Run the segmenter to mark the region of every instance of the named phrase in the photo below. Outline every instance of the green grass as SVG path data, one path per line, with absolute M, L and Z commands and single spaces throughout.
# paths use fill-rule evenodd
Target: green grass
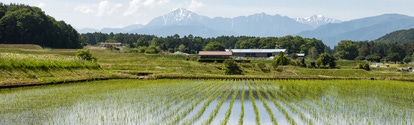
M 38 45 L 32 44 L 0 44 L 0 48 L 5 49 L 36 49 L 34 50 L 38 49 L 36 50 L 42 49 L 42 47 Z
M 0 53 L 0 69 L 7 70 L 49 70 L 70 69 L 98 69 L 100 68 L 99 64 L 95 62 L 82 60 L 72 57 L 66 57 L 51 55 L 40 55 L 26 54 L 4 53 Z
M 31 79 L 50 79 L 50 77 L 56 77 L 53 79 L 58 79 L 65 76 L 56 73 L 60 71 L 67 73 L 76 70 L 71 76 L 75 76 L 81 72 L 88 70 L 91 72 L 96 71 L 96 74 L 105 74 L 106 77 L 138 78 L 135 74 L 142 72 L 147 72 L 152 73 L 151 78 L 198 79 L 208 79 L 212 78 L 221 79 L 227 79 L 246 78 L 253 79 L 257 78 L 262 79 L 273 79 L 277 78 L 284 79 L 337 79 L 339 78 L 346 79 L 350 78 L 355 79 L 389 79 L 414 80 L 414 73 L 403 73 L 398 71 L 399 68 L 405 68 L 413 64 L 391 64 L 390 68 L 380 67 L 382 68 L 371 67 L 371 71 L 365 71 L 354 67 L 359 63 L 365 63 L 360 61 L 338 60 L 339 69 L 318 69 L 303 68 L 295 66 L 279 66 L 282 72 L 275 71 L 271 65 L 272 60 L 252 60 L 251 63 L 238 63 L 245 75 L 224 75 L 224 71 L 221 69 L 222 63 L 201 63 L 194 60 L 195 55 L 188 56 L 182 55 L 160 54 L 128 53 L 118 52 L 114 52 L 103 49 L 90 47 L 90 52 L 99 60 L 95 63 L 76 59 L 74 56 L 77 50 L 73 49 L 43 49 L 39 48 L 34 45 L 25 45 L 19 48 L 20 45 L 7 45 L 7 47 L 0 49 L 1 58 L 0 59 L 0 69 L 2 69 L 2 74 L 16 78 L 16 80 L 9 80 L 11 77 L 0 77 L 0 81 L 3 83 L 10 81 L 18 82 L 21 78 L 26 83 Z M 36 71 L 40 72 L 41 75 L 30 73 Z M 36 83 L 43 81 L 44 80 L 37 80 Z
M 77 50 L 59 50 L 37 49 L 16 49 L 4 48 L 0 50 L 0 86 L 14 86 L 29 85 L 47 83 L 55 83 L 75 81 L 90 80 L 97 79 L 116 78 L 120 77 L 101 69 L 99 64 L 96 62 L 81 60 L 75 57 L 74 54 Z

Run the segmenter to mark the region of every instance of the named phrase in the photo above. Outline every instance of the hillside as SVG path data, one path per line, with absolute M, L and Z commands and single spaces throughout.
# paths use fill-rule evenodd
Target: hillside
M 398 43 L 410 42 L 414 41 L 414 28 L 406 30 L 400 30 L 389 33 L 375 40 L 375 41 L 380 42 L 400 42 Z
M 373 40 L 382 36 L 387 33 L 402 29 L 413 28 L 414 26 L 414 17 L 404 15 L 394 14 L 385 14 L 382 15 L 364 18 L 353 20 L 335 24 L 329 24 L 323 25 L 318 28 L 314 30 L 302 32 L 302 33 L 298 34 L 303 37 L 313 37 L 318 39 L 322 39 L 325 44 L 331 47 L 335 46 L 339 41 L 344 40 L 362 41 L 365 40 Z
M 22 5 L 12 4 L 8 5 L 6 4 L 0 3 L 0 44 L 36 44 L 41 46 L 45 48 L 83 48 L 83 41 L 80 37 L 80 35 L 71 25 L 67 24 L 63 21 L 57 21 L 52 17 L 46 14 L 39 8 L 26 5 Z

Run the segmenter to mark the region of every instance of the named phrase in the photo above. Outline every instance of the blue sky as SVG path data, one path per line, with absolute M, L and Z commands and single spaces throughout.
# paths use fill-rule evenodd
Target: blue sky
M 168 13 L 177 8 L 185 8 L 204 16 L 213 17 L 229 17 L 244 16 L 263 12 L 272 15 L 278 14 L 284 16 L 288 16 L 293 18 L 300 17 L 306 17 L 314 15 L 323 15 L 345 21 L 364 17 L 373 16 L 389 13 L 395 13 L 414 16 L 414 0 L 2 0 L 3 3 L 21 3 L 39 7 L 49 15 L 53 16 L 58 20 L 63 20 L 76 28 L 93 28 L 100 29 L 106 27 L 123 27 L 134 24 L 146 24 L 154 18 Z

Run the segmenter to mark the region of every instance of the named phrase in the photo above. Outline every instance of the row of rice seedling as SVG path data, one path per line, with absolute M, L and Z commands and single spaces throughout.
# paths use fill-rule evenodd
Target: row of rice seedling
M 287 120 L 289 124 L 294 125 L 297 123 L 295 121 L 288 112 L 277 100 L 278 98 L 271 95 L 275 95 L 276 94 L 274 89 L 269 89 L 268 86 L 265 88 L 261 85 L 259 86 L 262 91 L 264 91 L 268 99 L 272 101 L 275 106 L 282 114 Z
M 218 93 L 222 86 L 226 84 L 221 84 L 221 81 L 219 84 L 215 83 L 211 83 L 211 86 L 215 85 L 211 89 L 207 90 L 206 91 L 204 94 L 196 96 L 198 97 L 198 98 L 195 104 L 192 104 L 194 107 L 189 113 L 193 114 L 193 115 L 189 115 L 181 118 L 182 119 L 177 119 L 177 121 L 174 121 L 180 124 L 191 122 L 196 122 L 194 115 L 195 113 L 196 114 L 201 116 L 199 116 L 200 118 L 203 113 L 201 113 L 201 110 L 205 110 L 203 112 L 205 111 L 208 105 L 205 103 L 210 100 L 208 99 L 210 98 L 214 98 L 209 96 L 214 95 Z M 203 105 L 199 105 L 203 102 L 204 102 Z M 209 97 L 207 98 L 202 98 L 204 97 Z M 197 109 L 196 107 L 197 105 Z
M 222 82 L 217 84 L 221 84 L 220 88 L 221 87 L 223 87 L 216 90 L 212 90 L 216 93 L 212 95 L 214 96 L 209 96 L 206 101 L 205 101 L 203 105 L 197 112 L 197 114 L 196 114 L 182 122 L 184 124 L 193 124 L 198 120 L 199 120 L 201 116 L 202 116 L 206 109 L 214 99 L 217 99 L 227 87 L 229 85 L 223 84 Z
M 273 112 L 267 102 L 265 98 L 262 96 L 260 91 L 259 90 L 260 90 L 257 86 L 259 85 L 258 84 L 254 85 L 254 87 L 255 89 L 260 100 L 263 104 L 264 108 L 265 106 L 266 111 L 269 115 L 271 117 L 271 121 L 273 125 L 277 125 L 278 124 L 277 121 L 276 117 L 274 116 Z
M 401 90 L 403 89 L 389 86 L 389 83 L 376 81 L 343 81 L 339 83 L 332 83 L 332 81 L 309 81 L 303 84 L 296 82 L 292 82 L 290 87 L 286 86 L 282 87 L 290 91 L 284 90 L 283 92 L 287 94 L 292 102 L 293 102 L 299 110 L 299 106 L 303 111 L 301 112 L 312 112 L 310 116 L 319 123 L 332 124 L 349 124 L 362 123 L 391 124 L 398 123 L 401 121 L 410 121 L 413 119 L 406 116 L 412 116 L 412 113 L 404 113 L 408 111 L 412 111 L 412 109 L 408 109 L 403 106 L 397 107 L 393 104 L 384 102 L 381 98 L 390 98 L 385 96 L 377 96 L 387 93 L 394 93 L 394 90 Z M 303 91 L 308 91 L 314 88 L 314 86 L 320 86 L 325 89 L 315 89 L 316 93 L 323 93 L 318 98 L 310 97 L 315 95 Z M 405 95 L 412 95 L 414 93 L 406 94 L 408 91 L 403 91 L 399 98 L 404 98 L 398 101 L 401 102 L 405 105 L 407 101 L 410 102 L 413 100 L 407 99 Z M 412 89 L 412 85 L 409 85 L 398 82 L 408 90 Z M 297 99 L 303 98 L 309 101 L 298 101 Z M 306 95 L 293 94 L 298 92 L 305 93 Z M 383 85 L 394 89 L 385 89 Z M 385 112 L 384 109 L 392 109 Z M 310 89 L 306 87 L 312 87 Z M 320 119 L 324 119 L 321 122 Z M 391 91 L 393 92 L 386 92 Z M 395 115 L 388 115 L 393 114 Z
M 232 87 L 234 86 L 234 82 L 231 82 L 229 86 L 228 85 L 229 90 L 228 88 L 227 90 L 221 98 L 219 103 L 216 106 L 212 113 L 210 113 L 210 115 L 208 119 L 205 121 L 201 123 L 204 125 L 206 125 L 211 124 L 211 123 L 213 120 L 215 116 L 216 116 L 224 102 L 230 94 L 232 91 Z
M 252 104 L 254 111 L 256 118 L 255 116 L 256 122 L 257 123 L 255 124 L 260 125 L 260 118 L 259 111 L 256 104 L 255 100 L 255 96 L 254 98 L 251 86 L 251 83 L 247 83 L 249 91 L 249 96 L 252 103 Z
M 228 124 L 234 121 L 240 124 L 252 123 L 261 124 L 288 124 L 374 124 L 410 124 L 414 123 L 413 97 L 414 85 L 408 82 L 386 81 L 365 81 L 361 80 L 349 81 L 279 81 L 275 80 L 269 81 L 252 80 L 248 81 L 214 80 L 201 81 L 179 80 L 112 80 L 84 83 L 66 84 L 62 85 L 5 89 L 0 89 L 0 117 L 5 119 L 0 120 L 0 124 L 136 124 Z M 246 119 L 245 116 L 252 116 L 255 115 L 255 119 Z M 250 100 L 252 104 L 252 109 L 246 112 L 244 110 L 250 108 Z M 233 110 L 234 103 L 241 107 Z M 240 113 L 233 114 L 235 110 L 240 110 Z M 239 117 L 233 119 L 230 115 Z M 247 91 L 249 97 L 244 96 Z M 269 123 L 266 116 L 270 116 Z
M 196 95 L 203 92 L 203 90 L 208 89 L 208 87 L 212 86 L 207 83 L 206 83 L 199 86 L 178 92 L 175 95 L 179 92 L 179 96 L 175 96 L 168 99 L 168 100 L 170 101 L 166 101 L 168 106 L 169 107 L 163 106 L 160 114 L 157 115 L 157 118 L 154 118 L 153 122 L 167 121 L 171 121 L 173 120 L 167 118 L 171 118 L 174 116 L 179 116 L 180 112 L 181 109 L 187 106 L 191 106 L 190 103 L 194 101 L 192 100 L 197 97 Z M 169 99 L 173 99 L 172 101 L 170 100 Z M 161 108 L 161 107 L 157 107 L 160 108 Z M 155 124 L 157 123 L 152 123 Z
M 181 101 L 187 101 L 185 97 L 186 97 L 195 93 L 199 90 L 201 89 L 209 86 L 208 84 L 204 84 L 204 82 L 194 84 L 198 86 L 190 86 L 194 83 L 184 82 L 186 83 L 174 84 L 167 83 L 163 85 L 160 86 L 168 86 L 170 87 L 163 87 L 161 88 L 163 89 L 152 92 L 156 96 L 149 96 L 150 101 L 147 101 L 147 108 L 154 109 L 155 109 L 155 112 L 151 113 L 152 112 L 146 112 L 146 113 L 151 115 L 145 119 L 147 119 L 148 120 L 144 120 L 143 124 L 150 124 L 152 123 L 157 124 L 161 124 L 165 121 L 168 121 L 165 119 L 160 119 L 166 116 L 171 116 L 175 115 L 179 108 L 182 104 Z M 169 108 L 165 108 L 166 105 L 169 105 Z M 159 95 L 157 94 L 162 94 L 160 93 L 167 93 L 165 94 Z M 162 97 L 158 99 L 153 97 Z M 152 104 L 157 104 L 156 103 L 159 105 L 155 106 Z M 173 93 L 168 93 L 168 92 L 172 92 Z
M 241 93 L 242 91 L 241 96 L 241 111 L 239 119 L 239 125 L 243 125 L 244 113 L 245 112 L 244 109 L 245 95 L 245 87 L 244 87 L 246 83 L 242 82 L 242 89 Z
M 188 94 L 192 96 L 185 100 L 189 100 L 184 103 L 185 104 L 189 105 L 188 107 L 181 112 L 176 115 L 172 118 L 172 121 L 170 118 L 169 122 L 166 123 L 169 124 L 179 124 L 180 121 L 187 116 L 190 112 L 194 110 L 196 106 L 200 104 L 204 99 L 199 97 L 207 96 L 211 94 L 214 94 L 214 90 L 216 90 L 219 86 L 220 88 L 220 84 L 206 83 L 205 82 L 206 87 L 205 88 L 201 87 L 198 90 L 194 91 L 196 93 Z M 204 94 L 196 94 L 198 93 L 206 93 Z M 192 101 L 195 100 L 196 98 L 196 101 Z M 214 85 L 211 85 L 212 84 Z
M 228 110 L 226 111 L 224 120 L 223 120 L 219 123 L 222 125 L 226 125 L 229 119 L 232 112 L 233 106 L 239 90 L 239 85 L 240 87 L 241 83 L 240 81 L 236 86 L 236 88 L 233 93 L 231 97 L 231 98 Z
M 281 95 L 283 96 L 279 96 L 279 98 L 292 112 L 293 113 L 297 114 L 300 118 L 301 120 L 307 124 L 312 125 L 314 124 L 312 120 L 311 120 L 303 114 L 305 113 L 301 111 L 296 108 L 296 106 L 295 106 L 291 103 L 287 101 L 289 99 L 293 101 L 294 102 L 295 102 L 296 98 L 292 96 L 294 96 L 300 97 L 300 92 L 295 92 L 297 91 L 292 91 L 288 90 L 290 91 L 284 91 L 282 94 L 281 91 L 278 91 L 279 94 L 276 95 Z M 295 96 L 294 92 L 297 94 Z M 289 86 L 288 88 L 290 88 Z M 296 103 L 295 105 L 297 105 Z

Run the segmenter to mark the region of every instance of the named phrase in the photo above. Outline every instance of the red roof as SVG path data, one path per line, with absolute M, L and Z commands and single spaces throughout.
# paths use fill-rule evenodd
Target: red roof
M 203 55 L 203 56 L 207 55 L 222 56 L 232 56 L 232 52 L 230 51 L 201 51 L 200 50 L 199 55 Z

